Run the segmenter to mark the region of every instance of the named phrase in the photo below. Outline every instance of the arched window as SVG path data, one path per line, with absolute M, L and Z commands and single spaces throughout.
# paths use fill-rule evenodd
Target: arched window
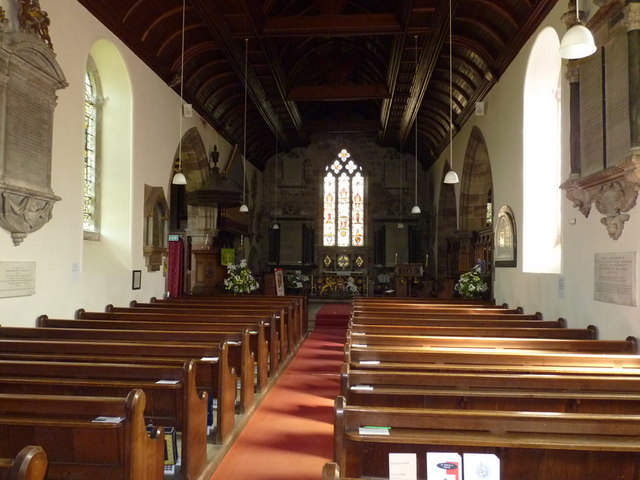
M 361 167 L 352 160 L 349 153 L 346 149 L 342 149 L 332 164 L 325 167 L 326 174 L 324 178 L 323 239 L 323 245 L 343 247 L 356 246 L 363 246 L 365 238 L 364 225 L 364 178 Z
M 83 214 L 83 227 L 86 239 L 97 239 L 99 231 L 99 154 L 101 115 L 101 91 L 98 74 L 93 60 L 89 57 L 85 74 L 85 98 L 84 131 L 85 146 L 84 151 L 84 191 Z
M 535 273 L 561 273 L 561 196 L 559 186 L 561 182 L 561 146 L 560 133 L 561 129 L 560 100 L 561 59 L 559 55 L 559 40 L 554 28 L 549 27 L 541 31 L 536 39 L 528 61 L 524 87 L 523 150 L 523 271 Z

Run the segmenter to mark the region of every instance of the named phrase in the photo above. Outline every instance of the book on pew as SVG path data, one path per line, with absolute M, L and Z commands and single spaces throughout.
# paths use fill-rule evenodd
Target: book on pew
M 430 480 L 461 480 L 462 458 L 459 454 L 446 452 L 426 452 L 427 478 Z
M 177 442 L 177 435 L 175 427 L 164 427 L 165 442 L 164 443 L 164 472 L 167 474 L 175 474 L 175 467 L 180 464 Z M 153 425 L 149 425 L 146 427 L 148 432 L 153 432 L 156 427 Z
M 417 455 L 414 453 L 389 453 L 389 480 L 417 480 Z
M 500 480 L 500 460 L 495 454 L 464 453 L 463 456 L 463 471 L 465 480 Z

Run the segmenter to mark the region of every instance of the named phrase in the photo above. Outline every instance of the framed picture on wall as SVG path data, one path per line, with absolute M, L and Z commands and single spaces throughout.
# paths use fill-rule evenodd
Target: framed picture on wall
M 132 273 L 132 290 L 136 290 L 141 288 L 141 270 L 133 270 Z
M 502 206 L 498 212 L 497 217 L 494 242 L 495 246 L 494 258 L 496 267 L 517 267 L 517 233 L 514 214 L 509 206 Z

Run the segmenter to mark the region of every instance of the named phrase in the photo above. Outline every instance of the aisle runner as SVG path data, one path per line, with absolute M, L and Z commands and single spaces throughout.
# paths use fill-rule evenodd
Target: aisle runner
M 334 304 L 324 304 L 317 313 L 315 327 L 347 327 L 352 307 L 351 303 L 338 303 Z
M 345 330 L 325 328 L 313 331 L 276 384 L 263 400 L 214 473 L 212 480 L 320 480 L 324 462 L 332 460 L 333 446 L 334 399 L 339 393 L 339 373 L 343 358 L 342 354 L 345 338 Z

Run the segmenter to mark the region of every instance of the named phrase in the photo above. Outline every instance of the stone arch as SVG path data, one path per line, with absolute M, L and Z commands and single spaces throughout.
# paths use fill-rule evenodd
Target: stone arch
M 478 127 L 473 127 L 466 149 L 461 185 L 460 200 L 460 229 L 466 231 L 478 231 L 490 226 L 492 221 L 491 215 L 487 215 L 489 203 L 493 205 L 493 185 L 490 161 L 488 151 L 484 137 Z

